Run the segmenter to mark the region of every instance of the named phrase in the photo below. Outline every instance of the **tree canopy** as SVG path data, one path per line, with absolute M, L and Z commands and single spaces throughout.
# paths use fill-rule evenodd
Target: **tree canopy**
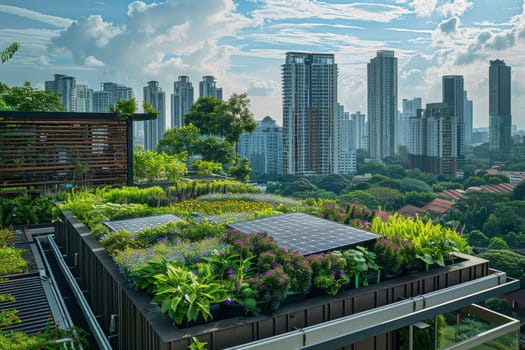
M 53 92 L 40 90 L 32 87 L 30 83 L 26 81 L 22 87 L 10 87 L 0 82 L 0 108 L 24 112 L 44 112 L 48 111 L 53 112 L 65 111 L 60 100 L 59 95 Z
M 18 50 L 20 45 L 16 42 L 13 42 L 10 46 L 0 52 L 0 60 L 2 64 L 6 63 L 9 59 L 11 59 Z

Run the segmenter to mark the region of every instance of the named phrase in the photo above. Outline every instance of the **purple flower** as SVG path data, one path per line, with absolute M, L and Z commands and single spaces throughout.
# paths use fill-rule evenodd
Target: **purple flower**
M 232 302 L 231 298 L 227 297 L 229 298 L 226 298 L 225 303 L 226 305 L 230 305 Z
M 344 276 L 345 273 L 343 269 L 340 269 L 339 272 L 340 275 L 343 276 Z

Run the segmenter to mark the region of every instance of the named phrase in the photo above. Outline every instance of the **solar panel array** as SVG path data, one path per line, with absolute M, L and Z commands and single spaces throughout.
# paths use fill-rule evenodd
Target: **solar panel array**
M 170 214 L 163 214 L 165 215 L 160 215 L 145 217 L 131 219 L 112 221 L 104 222 L 104 224 L 114 231 L 119 231 L 123 229 L 131 233 L 134 233 L 142 231 L 147 228 L 157 227 L 168 223 L 177 221 L 182 219 L 174 215 Z
M 325 219 L 302 213 L 291 213 L 281 215 L 234 223 L 227 225 L 231 228 L 236 229 L 244 233 L 251 234 L 259 232 L 267 232 L 283 248 L 293 250 L 305 255 L 328 251 L 370 242 L 378 237 L 377 235 L 372 233 Z

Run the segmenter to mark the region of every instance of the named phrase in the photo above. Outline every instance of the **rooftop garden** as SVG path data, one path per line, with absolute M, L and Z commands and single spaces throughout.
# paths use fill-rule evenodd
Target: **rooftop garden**
M 333 201 L 313 200 L 298 201 L 274 195 L 260 194 L 254 189 L 232 181 L 216 181 L 212 183 L 197 182 L 165 188 L 153 187 L 142 189 L 133 187 L 109 188 L 71 193 L 59 209 L 71 211 L 90 228 L 92 233 L 106 249 L 132 287 L 142 290 L 151 296 L 151 301 L 180 328 L 213 319 L 273 312 L 288 301 L 323 295 L 335 295 L 348 288 L 358 288 L 409 272 L 420 271 L 453 262 L 455 252 L 469 252 L 470 248 L 464 239 L 451 230 L 428 221 L 407 219 L 397 215 L 383 218 L 362 206 L 348 205 L 339 208 Z M 247 234 L 228 228 L 228 223 L 283 214 L 292 212 L 303 212 L 379 234 L 381 238 L 369 244 L 303 256 L 297 252 L 284 249 L 266 232 Z M 121 231 L 113 232 L 102 222 L 170 213 L 179 216 L 181 220 L 136 232 Z

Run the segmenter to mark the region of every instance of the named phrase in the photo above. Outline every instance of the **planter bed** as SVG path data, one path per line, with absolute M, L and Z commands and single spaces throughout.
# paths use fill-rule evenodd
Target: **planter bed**
M 312 297 L 283 306 L 270 316 L 245 317 L 244 316 L 209 322 L 205 324 L 182 329 L 173 325 L 171 320 L 161 314 L 159 306 L 151 304 L 151 298 L 143 292 L 134 290 L 129 287 L 127 279 L 121 274 L 112 259 L 85 225 L 80 222 L 71 212 L 65 211 L 62 215 L 62 222 L 56 222 L 56 237 L 63 250 L 66 258 L 79 278 L 79 283 L 82 289 L 87 291 L 86 296 L 103 329 L 111 338 L 115 349 L 187 349 L 192 335 L 208 343 L 208 349 L 221 349 L 288 332 L 294 329 L 306 327 L 396 302 L 405 299 L 480 278 L 489 274 L 488 261 L 466 255 L 461 255 L 462 261 L 457 261 L 452 265 L 430 269 L 428 272 L 418 272 L 365 287 L 355 288 L 344 291 L 333 297 L 327 296 Z M 375 337 L 376 349 L 389 349 L 392 345 L 389 334 Z

